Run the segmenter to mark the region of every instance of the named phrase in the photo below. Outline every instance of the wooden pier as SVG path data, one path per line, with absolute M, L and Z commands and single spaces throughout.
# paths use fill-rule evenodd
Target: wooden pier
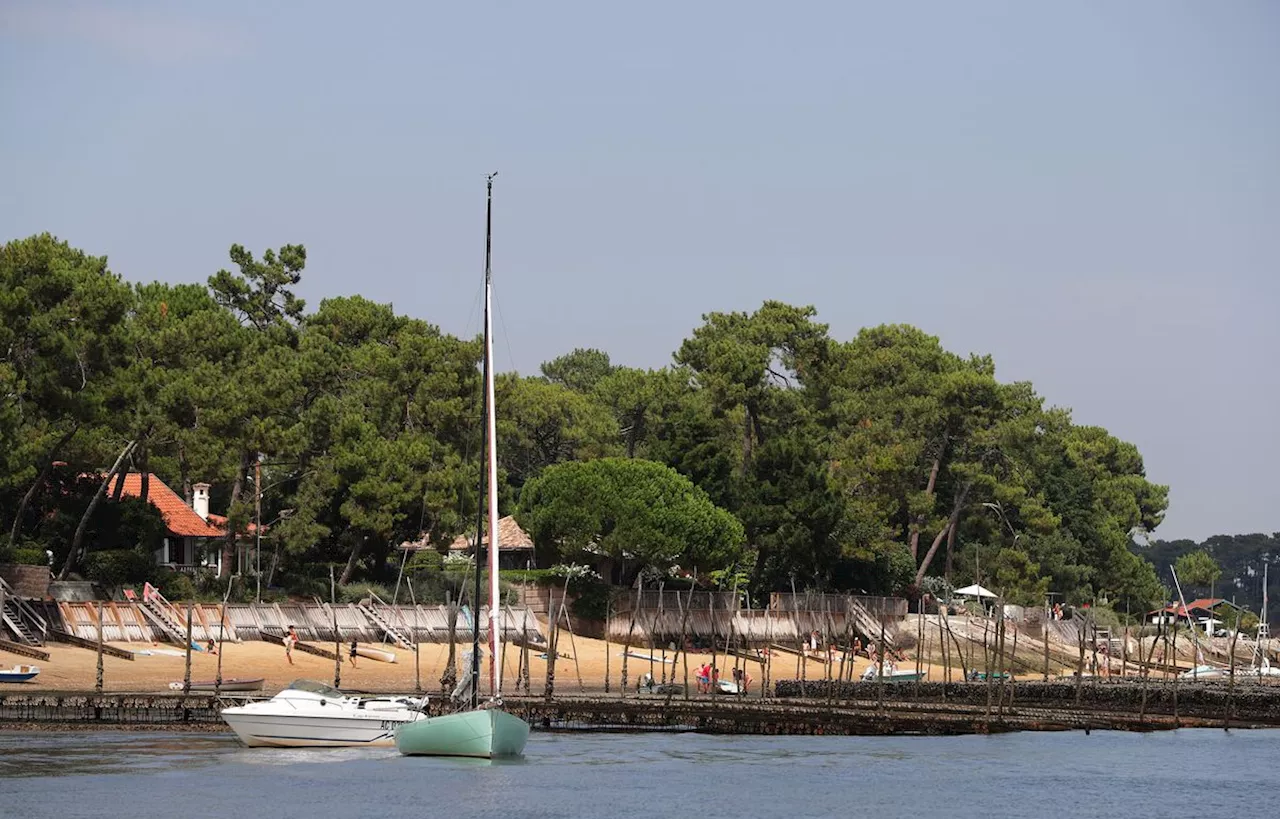
M 508 696 L 504 704 L 539 730 L 586 731 L 688 731 L 723 734 L 798 735 L 941 735 L 1029 731 L 1098 730 L 1154 731 L 1185 727 L 1241 728 L 1280 727 L 1280 688 L 1272 686 L 1227 686 L 1211 684 L 1152 685 L 1144 695 L 1134 683 L 1089 686 L 1077 705 L 1072 683 L 1020 683 L 997 702 L 987 698 L 1000 687 L 977 683 L 930 684 L 896 683 L 864 683 L 855 697 L 833 689 L 829 697 L 777 698 L 663 695 L 537 697 Z M 264 695 L 100 694 L 89 692 L 0 692 L 0 727 L 26 725 L 72 728 L 110 727 L 224 730 L 220 709 Z M 449 713 L 453 705 L 442 699 L 433 699 L 428 707 L 431 714 Z

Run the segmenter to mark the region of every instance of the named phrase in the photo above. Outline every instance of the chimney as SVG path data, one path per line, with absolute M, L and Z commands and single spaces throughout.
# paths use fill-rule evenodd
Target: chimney
M 209 483 L 198 483 L 193 486 L 192 507 L 196 514 L 200 516 L 202 519 L 207 520 L 209 515 L 209 491 L 211 487 Z

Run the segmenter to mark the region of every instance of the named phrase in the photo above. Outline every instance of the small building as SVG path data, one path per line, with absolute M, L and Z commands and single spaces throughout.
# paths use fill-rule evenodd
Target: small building
M 1211 633 L 1223 622 L 1214 615 L 1221 613 L 1225 607 L 1238 610 L 1239 607 L 1223 598 L 1198 598 L 1183 605 L 1179 603 L 1149 612 L 1149 622 L 1155 624 L 1180 622 L 1195 625 Z
M 518 525 L 513 516 L 505 516 L 498 520 L 499 559 L 499 569 L 527 569 L 536 567 L 534 543 L 528 534 Z M 448 552 L 453 555 L 471 555 L 474 550 L 474 533 L 457 536 L 449 546 Z M 432 548 L 425 534 L 417 540 L 404 542 L 400 546 L 401 550 L 414 551 Z M 487 536 L 481 542 L 482 561 L 487 560 L 487 549 L 489 540 Z
M 153 473 L 148 475 L 148 502 L 160 511 L 166 527 L 164 539 L 160 548 L 153 553 L 157 564 L 189 574 L 208 569 L 221 575 L 223 542 L 226 532 L 226 518 L 209 513 L 209 483 L 198 483 L 193 486 L 192 503 L 189 507 L 183 499 Z M 141 498 L 142 473 L 131 472 L 123 475 L 122 496 Z M 242 565 L 247 544 L 237 543 L 237 566 Z M 117 487 L 113 481 L 109 494 Z

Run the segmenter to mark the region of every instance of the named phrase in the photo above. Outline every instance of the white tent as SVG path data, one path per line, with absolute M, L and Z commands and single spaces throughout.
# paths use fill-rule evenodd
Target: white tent
M 961 596 L 985 598 L 997 598 L 996 594 L 976 584 L 975 584 L 955 590 L 954 594 Z

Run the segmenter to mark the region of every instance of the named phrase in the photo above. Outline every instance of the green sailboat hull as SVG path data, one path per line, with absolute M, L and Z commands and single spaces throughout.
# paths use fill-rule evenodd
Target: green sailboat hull
M 396 746 L 400 753 L 406 755 L 450 756 L 484 758 L 521 756 L 530 731 L 529 725 L 523 720 L 497 708 L 454 713 L 427 719 L 404 725 L 396 733 Z

